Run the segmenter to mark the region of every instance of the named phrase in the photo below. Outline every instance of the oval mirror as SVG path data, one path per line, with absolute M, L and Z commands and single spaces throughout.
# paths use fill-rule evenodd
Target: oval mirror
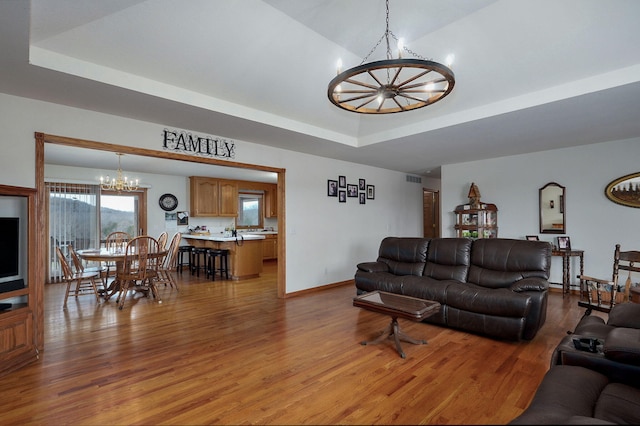
M 613 202 L 630 207 L 640 208 L 640 172 L 630 174 L 616 179 L 607 185 L 605 192 L 606 197 Z
M 551 182 L 539 189 L 539 205 L 540 233 L 555 234 L 562 234 L 566 233 L 565 220 L 565 187 L 553 182 Z

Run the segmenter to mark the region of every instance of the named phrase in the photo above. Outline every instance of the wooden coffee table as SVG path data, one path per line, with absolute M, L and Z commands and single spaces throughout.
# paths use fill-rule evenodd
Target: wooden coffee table
M 400 340 L 414 344 L 426 344 L 427 340 L 417 340 L 407 335 L 400 330 L 400 326 L 398 322 L 398 318 L 403 318 L 418 322 L 438 312 L 441 306 L 438 302 L 411 297 L 397 294 L 378 291 L 373 291 L 353 298 L 353 305 L 368 310 L 388 315 L 392 318 L 391 322 L 377 339 L 370 341 L 362 341 L 361 345 L 377 344 L 393 335 L 397 351 L 404 360 L 405 354 L 401 347 Z

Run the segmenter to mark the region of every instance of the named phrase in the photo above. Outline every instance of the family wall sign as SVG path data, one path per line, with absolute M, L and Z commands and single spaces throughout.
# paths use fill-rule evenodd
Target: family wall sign
M 209 136 L 199 136 L 183 131 L 164 129 L 162 145 L 164 150 L 176 151 L 193 154 L 201 156 L 213 157 L 231 159 L 235 158 L 235 142 L 224 138 Z

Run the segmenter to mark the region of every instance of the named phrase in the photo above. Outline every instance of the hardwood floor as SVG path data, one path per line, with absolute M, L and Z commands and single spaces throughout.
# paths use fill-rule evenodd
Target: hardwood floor
M 391 341 L 374 346 L 360 346 L 359 341 L 374 337 L 388 324 L 388 317 L 351 306 L 355 290 L 352 284 L 287 299 L 276 299 L 275 265 L 271 263 L 261 278 L 242 281 L 210 281 L 183 273 L 179 291 L 161 287 L 162 305 L 143 297 L 128 298 L 122 311 L 117 310 L 115 300 L 99 304 L 87 296 L 69 300 L 67 312 L 62 310 L 63 285 L 48 285 L 45 294 L 45 349 L 39 361 L 3 377 L 0 382 L 1 424 L 481 424 L 505 424 L 524 410 L 549 366 L 550 354 L 567 331 L 575 326 L 584 310 L 577 308 L 577 296 L 563 297 L 559 292 L 551 294 L 546 324 L 532 342 L 504 342 L 441 327 L 401 320 L 403 329 L 412 336 L 429 340 L 428 346 L 403 345 L 407 358 L 400 359 Z

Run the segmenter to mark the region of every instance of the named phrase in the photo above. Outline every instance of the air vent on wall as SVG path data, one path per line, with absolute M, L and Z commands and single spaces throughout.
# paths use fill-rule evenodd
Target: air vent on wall
M 421 177 L 417 176 L 406 175 L 406 180 L 407 182 L 420 183 L 422 182 Z

